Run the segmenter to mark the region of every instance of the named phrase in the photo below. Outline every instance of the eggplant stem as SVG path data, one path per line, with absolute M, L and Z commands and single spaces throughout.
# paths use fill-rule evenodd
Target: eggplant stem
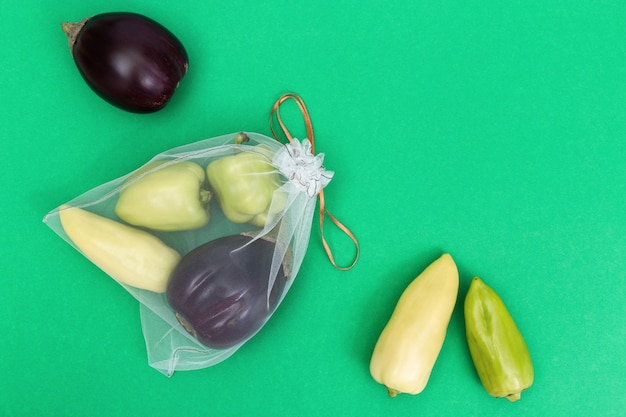
M 177 312 L 176 311 L 175 316 L 179 322 L 187 332 L 191 334 L 194 338 L 197 338 L 197 334 L 195 330 L 187 320 L 181 315 Z
M 67 35 L 70 52 L 72 52 L 77 37 L 80 32 L 84 26 L 90 18 L 85 18 L 78 22 L 62 22 L 61 26 L 63 31 Z

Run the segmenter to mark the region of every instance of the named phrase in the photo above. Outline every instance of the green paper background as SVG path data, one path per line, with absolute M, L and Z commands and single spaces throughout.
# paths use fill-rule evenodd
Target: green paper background
M 626 293 L 626 2 L 621 0 L 429 1 L 213 1 L 181 0 L 169 3 L 148 1 L 25 0 L 3 4 L 0 114 L 2 118 L 2 248 L 0 415 L 5 416 L 496 416 L 623 416 L 626 405 Z M 316 215 L 307 256 L 294 286 L 268 325 L 233 357 L 211 369 L 177 373 L 169 379 L 148 366 L 136 300 L 41 223 L 45 213 L 81 193 L 135 169 L 157 153 L 190 142 L 242 130 L 269 134 L 268 115 L 274 100 L 289 90 L 301 94 L 311 112 L 318 151 L 326 154 L 325 165 L 336 173 L 326 192 L 327 207 L 357 235 L 363 251 L 356 267 L 345 273 L 331 267 L 322 248 Z M 190 72 L 165 110 L 151 115 L 128 114 L 107 104 L 86 87 L 73 62 L 59 23 L 117 9 L 144 13 L 165 25 L 181 39 L 190 55 Z M 452 254 L 460 270 L 460 293 L 444 345 L 424 393 L 392 399 L 369 375 L 369 359 L 375 342 L 405 285 L 444 251 Z M 488 397 L 476 376 L 464 338 L 462 301 L 472 276 L 479 275 L 501 295 L 526 338 L 535 363 L 535 383 L 516 404 Z M 340 264 L 349 263 L 354 252 L 350 240 L 327 223 L 327 234 Z M 285 106 L 284 117 L 295 136 L 305 135 L 295 107 Z

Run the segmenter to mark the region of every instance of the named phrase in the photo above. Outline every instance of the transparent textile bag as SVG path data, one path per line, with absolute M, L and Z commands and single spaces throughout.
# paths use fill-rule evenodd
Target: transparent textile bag
M 305 255 L 318 196 L 334 175 L 323 167 L 323 154 L 314 155 L 312 144 L 308 139 L 301 141 L 290 137 L 278 118 L 290 141 L 286 144 L 257 133 L 235 133 L 204 140 L 160 153 L 133 172 L 97 187 L 71 200 L 48 213 L 43 221 L 62 238 L 122 285 L 140 304 L 140 316 L 150 366 L 170 377 L 176 370 L 191 370 L 212 366 L 226 359 L 257 333 L 273 314 L 293 283 Z M 201 190 L 213 193 L 205 210 L 208 223 L 183 230 L 156 230 L 154 225 L 141 223 L 152 215 L 136 199 L 124 200 L 134 186 L 142 192 L 151 192 L 151 187 L 162 188 L 163 182 L 148 181 L 181 164 L 192 164 L 206 174 Z M 120 224 L 145 238 L 144 232 L 159 240 L 157 247 L 174 251 L 173 271 L 167 270 L 168 282 L 147 288 L 134 283 L 143 259 L 132 258 L 137 245 L 143 247 L 143 241 L 133 247 L 134 236 L 118 240 L 127 247 L 121 256 L 129 266 L 120 274 L 109 258 L 100 259 L 100 254 L 111 249 L 111 236 L 115 236 Z M 250 314 L 252 323 L 242 331 L 229 329 L 226 321 L 215 318 L 238 308 Z M 97 217 L 99 223 L 103 217 L 113 229 L 102 229 L 90 234 L 90 223 L 81 223 L 76 227 L 67 219 L 75 212 L 86 212 Z M 246 209 L 257 201 L 239 200 L 260 190 L 271 194 L 261 213 L 244 213 L 233 208 L 243 202 Z M 243 306 L 239 300 L 249 293 L 245 279 L 239 284 L 223 284 L 233 272 L 236 277 L 254 275 L 258 300 Z M 196 281 L 186 281 L 190 271 L 197 273 L 197 260 L 186 262 L 197 251 L 204 260 L 213 255 L 212 261 L 199 272 Z M 258 172 L 245 171 L 252 164 L 238 160 L 247 155 L 271 168 Z M 235 187 L 231 178 L 239 178 L 251 193 L 227 194 Z M 214 327 L 198 329 L 192 321 L 198 314 L 203 315 L 196 322 L 212 321 Z M 204 271 L 221 262 L 228 265 L 208 278 Z M 247 237 L 235 247 L 217 244 L 235 237 Z M 218 286 L 217 295 L 208 295 L 207 285 Z M 245 288 L 235 288 L 235 296 L 223 286 L 240 285 Z M 130 217 L 119 208 L 124 203 L 131 208 Z M 259 255 L 253 249 L 262 243 L 266 249 Z M 220 336 L 236 333 L 223 344 Z M 212 244 L 215 249 L 209 254 L 201 251 Z M 230 322 L 249 320 L 231 315 Z M 221 258 L 213 254 L 224 251 L 228 254 Z M 212 311 L 206 312 L 206 304 L 213 303 Z M 306 115 L 308 130 L 311 136 L 310 121 Z M 186 310 L 189 305 L 195 306 L 191 313 Z M 226 313 L 214 309 L 225 306 Z M 118 277 L 127 277 L 131 268 L 130 281 Z M 217 284 L 209 284 L 214 277 Z M 222 176 L 222 185 L 216 178 Z M 87 244 L 81 240 L 86 235 Z

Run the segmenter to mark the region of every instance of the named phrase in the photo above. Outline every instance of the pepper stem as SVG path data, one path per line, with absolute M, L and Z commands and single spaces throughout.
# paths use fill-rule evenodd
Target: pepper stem
M 521 399 L 521 393 L 517 392 L 519 393 L 510 394 L 505 397 L 511 402 L 515 402 Z
M 397 396 L 400 392 L 400 391 L 387 387 L 389 397 L 393 398 Z
M 239 132 L 241 133 L 237 133 L 234 138 L 234 143 L 238 145 L 242 144 L 249 141 L 249 139 L 248 135 L 243 132 Z
M 212 198 L 212 192 L 204 188 L 200 188 L 200 199 L 201 205 L 202 207 L 206 207 L 210 204 L 209 203 Z

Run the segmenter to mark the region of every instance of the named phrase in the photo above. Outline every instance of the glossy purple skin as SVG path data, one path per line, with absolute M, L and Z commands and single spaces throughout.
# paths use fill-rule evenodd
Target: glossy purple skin
M 183 327 L 201 343 L 208 347 L 219 349 L 225 349 L 236 345 L 252 336 L 261 328 L 278 305 L 288 277 L 281 266 L 268 297 L 268 284 L 275 244 L 263 239 L 252 241 L 251 237 L 240 235 L 233 235 L 216 239 L 193 250 L 182 259 L 171 275 L 166 294 L 169 303 Z
M 138 113 L 150 113 L 161 109 L 168 103 L 187 71 L 188 65 L 188 56 L 181 42 L 167 29 L 153 20 L 139 14 L 124 12 L 102 14 L 89 18 L 76 37 L 72 50 L 73 57 L 81 74 L 92 90 L 109 103 L 127 111 Z

